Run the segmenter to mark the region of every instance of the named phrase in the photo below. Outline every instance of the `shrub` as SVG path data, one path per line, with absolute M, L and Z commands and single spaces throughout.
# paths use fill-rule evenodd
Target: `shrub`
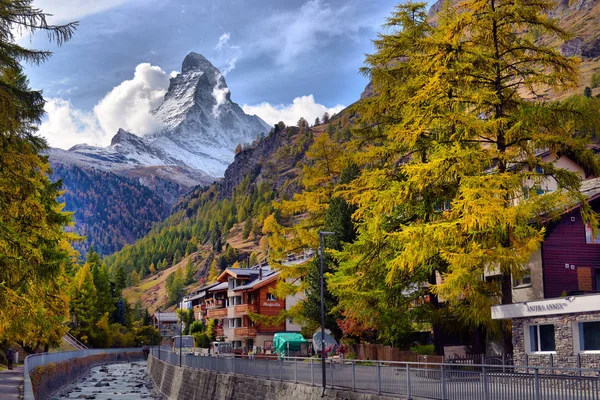
M 590 83 L 591 88 L 595 88 L 600 86 L 600 71 L 597 71 L 592 74 L 592 75 Z

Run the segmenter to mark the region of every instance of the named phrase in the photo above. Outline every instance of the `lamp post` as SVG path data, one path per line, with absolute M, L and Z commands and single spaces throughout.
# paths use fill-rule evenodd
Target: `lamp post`
M 161 360 L 161 355 L 160 357 L 162 339 L 161 328 L 161 322 L 160 315 L 161 311 L 159 307 L 157 310 L 158 314 L 158 333 L 159 331 L 158 339 L 159 337 L 158 346 L 158 359 Z
M 179 352 L 179 365 L 181 368 L 182 364 L 182 344 L 183 324 L 183 312 L 182 314 L 183 306 L 183 291 L 181 291 L 180 294 L 180 301 L 179 305 L 180 313 L 180 331 Z
M 322 332 L 321 341 L 322 377 L 322 398 L 325 394 L 326 386 L 326 371 L 325 348 L 325 317 L 324 294 L 324 287 L 323 264 L 323 236 L 330 235 L 335 235 L 335 232 L 320 231 L 319 234 L 320 248 L 319 246 L 320 260 L 320 281 L 321 313 L 321 334 Z

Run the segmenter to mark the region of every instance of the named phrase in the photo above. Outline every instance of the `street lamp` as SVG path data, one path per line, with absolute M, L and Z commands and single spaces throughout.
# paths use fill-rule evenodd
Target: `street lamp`
M 179 355 L 179 365 L 181 368 L 182 364 L 182 344 L 183 324 L 183 302 L 184 290 L 180 290 L 180 301 L 179 305 L 180 313 L 180 330 Z
M 158 314 L 158 328 L 159 336 L 158 334 L 159 339 L 158 344 L 158 359 L 161 360 L 161 354 L 160 356 L 161 350 L 162 337 L 161 330 L 161 322 L 160 315 L 161 311 L 159 307 L 157 310 Z
M 323 236 L 331 235 L 335 235 L 335 232 L 321 231 L 319 233 L 320 248 L 319 246 L 320 260 L 320 283 L 321 291 L 320 295 L 321 299 L 321 347 L 322 369 L 322 398 L 325 394 L 326 386 L 326 371 L 325 348 L 325 317 L 324 294 L 324 287 L 323 264 Z

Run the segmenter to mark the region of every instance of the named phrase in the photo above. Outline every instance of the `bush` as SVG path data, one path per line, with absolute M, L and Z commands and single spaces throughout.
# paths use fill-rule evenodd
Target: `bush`
M 410 350 L 421 355 L 435 355 L 435 348 L 433 344 L 429 344 L 425 345 L 416 345 L 410 348 Z
M 590 83 L 591 88 L 595 88 L 600 86 L 600 71 L 597 71 L 592 74 L 592 75 Z
M 191 323 L 190 328 L 190 334 L 193 335 L 196 333 L 204 332 L 205 329 L 203 323 L 200 321 L 195 321 Z
M 193 334 L 195 341 L 195 343 L 196 347 L 203 348 L 209 348 L 210 346 L 210 340 L 206 334 L 205 332 L 201 332 Z

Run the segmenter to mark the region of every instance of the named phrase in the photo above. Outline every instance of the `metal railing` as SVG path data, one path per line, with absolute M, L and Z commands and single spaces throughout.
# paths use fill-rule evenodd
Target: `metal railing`
M 327 387 L 395 396 L 444 400 L 504 400 L 508 399 L 539 400 L 600 400 L 600 371 L 591 369 L 561 368 L 531 367 L 500 365 L 366 361 L 354 360 L 326 360 Z M 247 376 L 320 386 L 322 373 L 320 360 L 295 357 L 263 359 L 232 356 L 199 356 L 185 353 L 181 359 L 181 364 L 186 367 Z M 180 365 L 179 354 L 154 348 L 151 355 L 174 365 Z
M 33 390 L 30 377 L 30 373 L 34 368 L 51 363 L 57 363 L 73 359 L 78 358 L 101 354 L 119 353 L 140 352 L 142 348 L 116 348 L 112 349 L 88 349 L 73 351 L 50 353 L 45 353 L 33 354 L 26 357 L 24 361 L 24 400 L 34 400 Z

